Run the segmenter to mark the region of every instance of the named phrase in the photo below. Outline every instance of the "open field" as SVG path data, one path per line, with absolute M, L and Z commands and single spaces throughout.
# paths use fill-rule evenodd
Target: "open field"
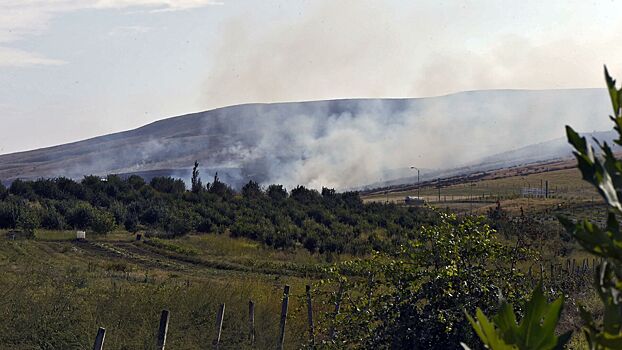
M 15 319 L 0 330 L 2 344 L 9 344 L 11 335 L 18 339 L 36 337 L 36 343 L 54 337 L 43 329 L 34 331 L 28 328 L 34 319 L 47 320 L 48 331 L 54 330 L 60 322 L 74 328 L 69 332 L 76 349 L 91 346 L 98 326 L 106 328 L 106 349 L 122 349 L 155 348 L 155 337 L 160 311 L 166 308 L 172 312 L 168 343 L 174 349 L 203 349 L 216 337 L 215 324 L 217 307 L 221 302 L 226 304 L 221 348 L 248 348 L 248 301 L 252 299 L 256 305 L 255 317 L 258 348 L 275 348 L 277 341 L 280 307 L 283 285 L 291 285 L 290 310 L 285 341 L 287 348 L 298 348 L 305 342 L 306 318 L 302 310 L 305 285 L 316 282 L 316 272 L 323 264 L 320 259 L 302 250 L 279 251 L 262 248 L 255 242 L 218 235 L 187 236 L 177 240 L 136 241 L 134 234 L 118 231 L 105 236 L 91 236 L 84 242 L 74 241 L 75 231 L 40 231 L 34 240 L 3 240 L 0 246 L 0 258 L 3 278 L 0 282 L 4 303 L 0 303 L 4 316 L 13 313 Z M 59 316 L 53 304 L 67 307 Z
M 467 306 L 452 294 L 438 299 L 439 291 L 453 290 L 455 285 L 490 286 L 487 304 L 490 311 L 498 307 L 498 288 L 518 303 L 541 279 L 550 295 L 565 294 L 570 302 L 593 302 L 594 294 L 588 287 L 595 262 L 561 227 L 556 216 L 601 219 L 605 211 L 595 192 L 583 184 L 575 169 L 560 169 L 530 172 L 519 169 L 472 179 L 427 184 L 419 190 L 434 209 L 399 204 L 406 195 L 417 195 L 418 189 L 363 195 L 353 192 L 338 193 L 326 188 L 319 192 L 299 186 L 288 193 L 280 185 L 263 189 L 251 182 L 238 193 L 219 181 L 201 189 L 187 190 L 182 182 L 169 178 L 157 178 L 147 183 L 138 178 L 88 177 L 80 182 L 62 179 L 15 183 L 4 191 L 0 218 L 6 230 L 0 230 L 0 289 L 4 302 L 0 302 L 0 314 L 15 316 L 0 327 L 0 345 L 18 349 L 82 349 L 91 345 L 98 327 L 107 328 L 106 349 L 154 349 L 160 311 L 171 310 L 169 347 L 179 349 L 203 349 L 216 338 L 216 314 L 221 302 L 226 305 L 221 348 L 250 349 L 248 301 L 255 301 L 256 349 L 276 348 L 283 286 L 292 286 L 285 343 L 286 349 L 303 348 L 307 343 L 305 285 L 312 285 L 317 341 L 329 340 L 329 348 L 338 348 L 343 338 L 354 344 L 363 344 L 362 336 L 373 342 L 376 332 L 364 332 L 366 323 L 392 337 L 402 336 L 381 328 L 387 317 L 399 323 L 401 312 L 415 312 L 413 332 L 426 332 L 430 323 L 440 329 L 417 337 L 443 337 L 450 348 L 473 334 L 462 310 L 480 307 L 484 299 L 469 296 L 469 288 L 462 290 L 472 303 Z M 533 188 L 549 181 L 550 198 L 520 197 L 521 186 Z M 560 326 L 565 330 L 577 329 L 579 316 L 575 308 L 566 308 Z M 437 319 L 439 312 L 451 313 L 455 332 L 446 338 L 445 324 Z M 436 303 L 432 309 L 409 310 L 411 304 Z M 414 290 L 405 290 L 396 276 L 407 276 Z M 87 231 L 86 240 L 76 240 L 76 228 Z M 457 265 L 459 276 L 445 273 Z M 337 327 L 337 338 L 328 335 Z M 410 300 L 403 304 L 386 300 Z M 430 287 L 417 289 L 420 282 Z
M 582 180 L 580 172 L 575 168 L 566 168 L 564 162 L 553 166 L 534 165 L 522 168 L 503 169 L 474 180 L 468 177 L 455 179 L 450 183 L 441 179 L 441 186 L 436 182 L 422 183 L 421 189 L 411 188 L 404 190 L 390 190 L 366 194 L 362 196 L 365 202 L 384 202 L 403 203 L 406 196 L 421 196 L 432 206 L 451 209 L 459 212 L 484 213 L 495 206 L 498 199 L 501 203 L 502 207 L 514 213 L 519 213 L 521 208 L 527 212 L 539 212 L 566 205 L 569 211 L 574 211 L 574 207 L 584 207 L 593 204 L 599 207 L 600 199 L 599 194 L 589 184 Z M 549 197 L 545 198 L 533 196 L 522 196 L 521 191 L 526 188 L 540 189 L 544 190 L 548 180 Z

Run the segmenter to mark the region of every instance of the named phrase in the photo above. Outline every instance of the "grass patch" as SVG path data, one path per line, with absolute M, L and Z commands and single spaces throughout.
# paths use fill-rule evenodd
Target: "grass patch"
M 70 231 L 62 230 L 64 231 L 56 230 L 35 230 L 35 239 L 40 240 L 60 240 L 58 241 L 67 240 L 71 240 L 76 239 L 76 231 Z
M 145 244 L 153 246 L 158 248 L 175 252 L 179 254 L 191 256 L 195 256 L 199 255 L 199 251 L 196 249 L 179 245 L 171 242 L 156 238 L 152 238 L 144 241 Z

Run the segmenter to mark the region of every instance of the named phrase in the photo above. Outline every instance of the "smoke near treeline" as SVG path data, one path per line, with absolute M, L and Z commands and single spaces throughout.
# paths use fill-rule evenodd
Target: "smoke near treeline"
M 451 168 L 474 162 L 486 156 L 559 137 L 565 124 L 571 124 L 583 131 L 607 129 L 606 91 L 599 89 L 530 91 L 512 90 L 477 91 L 423 99 L 369 99 L 240 105 L 166 119 L 129 131 L 46 149 L 0 156 L 0 179 L 29 178 L 63 176 L 78 178 L 88 174 L 137 173 L 149 176 L 170 174 L 188 179 L 194 160 L 200 161 L 203 180 L 208 183 L 217 171 L 222 180 L 238 187 L 252 179 L 263 184 L 279 183 L 289 187 L 303 185 L 318 188 L 324 186 L 344 189 L 410 175 L 410 165 L 426 169 Z

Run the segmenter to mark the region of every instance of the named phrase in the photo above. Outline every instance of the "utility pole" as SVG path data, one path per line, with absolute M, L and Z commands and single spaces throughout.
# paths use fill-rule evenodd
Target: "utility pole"
M 418 199 L 421 199 L 420 194 L 420 187 L 419 183 L 420 179 L 420 169 L 414 166 L 410 166 L 410 169 L 416 169 L 417 171 L 417 195 Z
M 440 204 L 441 200 L 441 193 L 440 191 L 441 187 L 440 182 L 440 178 L 437 179 L 438 196 L 438 201 Z

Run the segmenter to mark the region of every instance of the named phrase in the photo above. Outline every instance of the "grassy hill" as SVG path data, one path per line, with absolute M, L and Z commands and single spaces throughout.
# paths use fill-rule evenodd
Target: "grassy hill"
M 362 99 L 243 105 L 228 107 L 161 120 L 136 129 L 52 147 L 0 156 L 0 181 L 7 183 L 17 178 L 30 179 L 64 176 L 79 179 L 86 175 L 139 174 L 148 178 L 169 175 L 188 179 L 190 166 L 198 159 L 204 175 L 211 178 L 217 171 L 222 179 L 237 189 L 251 179 L 263 184 L 280 183 L 290 187 L 297 185 L 320 187 L 351 188 L 407 176 L 412 162 L 421 167 L 453 167 L 467 165 L 493 154 L 561 136 L 549 130 L 562 130 L 563 124 L 571 122 L 581 129 L 597 127 L 592 117 L 607 114 L 605 92 L 601 89 L 575 89 L 571 90 L 500 90 L 464 92 L 445 96 L 415 99 Z M 524 154 L 515 152 L 489 159 L 495 163 L 523 161 L 548 154 L 540 151 Z M 530 120 L 538 128 L 528 127 Z M 412 182 L 412 177 L 399 183 Z M 476 138 L 486 142 L 472 142 Z M 469 134 L 460 132 L 469 128 Z

